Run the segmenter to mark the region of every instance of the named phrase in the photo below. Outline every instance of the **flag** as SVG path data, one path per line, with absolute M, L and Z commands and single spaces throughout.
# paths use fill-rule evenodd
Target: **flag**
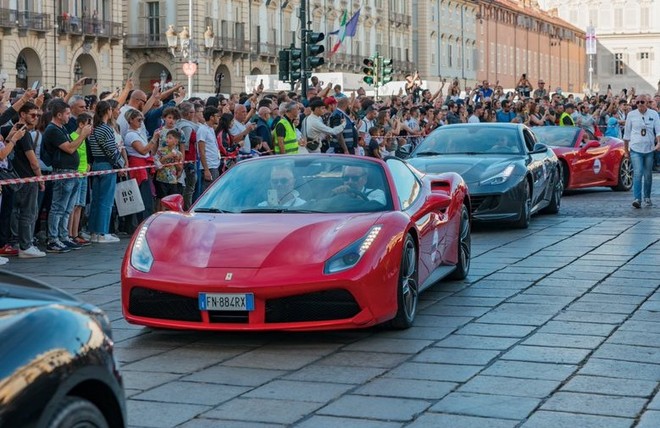
M 337 36 L 339 40 L 336 42 L 331 51 L 330 54 L 331 55 L 337 52 L 342 44 L 345 37 L 354 37 L 357 31 L 357 27 L 361 10 L 359 8 L 347 23 L 347 11 L 345 10 L 342 17 L 340 28 L 328 34 Z

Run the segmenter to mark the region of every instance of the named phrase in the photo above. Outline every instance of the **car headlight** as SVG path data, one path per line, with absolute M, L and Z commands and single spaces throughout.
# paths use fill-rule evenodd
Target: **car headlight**
M 325 262 L 324 270 L 324 274 L 331 274 L 343 271 L 351 268 L 355 266 L 370 247 L 378 235 L 383 226 L 377 225 L 371 228 L 368 233 L 345 248 L 337 253 Z
M 131 265 L 137 270 L 148 274 L 153 263 L 153 257 L 146 238 L 147 226 L 143 225 L 138 234 L 134 243 L 131 254 Z
M 487 179 L 480 182 L 481 185 L 496 185 L 501 184 L 506 182 L 512 174 L 514 170 L 514 165 L 510 163 L 504 170 L 497 174 Z

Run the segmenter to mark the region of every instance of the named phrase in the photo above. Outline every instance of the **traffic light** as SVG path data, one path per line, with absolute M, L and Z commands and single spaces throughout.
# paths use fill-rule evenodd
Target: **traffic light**
M 382 58 L 380 70 L 381 74 L 380 83 L 383 85 L 389 83 L 392 79 L 393 70 L 392 63 L 392 59 L 386 58 Z
M 289 48 L 289 81 L 294 82 L 300 79 L 302 74 L 302 68 L 301 56 L 302 52 L 301 49 L 293 48 Z
M 290 74 L 289 63 L 289 52 L 288 48 L 283 50 L 279 51 L 279 80 L 285 82 L 289 81 Z
M 307 50 L 306 54 L 307 60 L 307 70 L 312 70 L 323 65 L 325 61 L 323 57 L 317 56 L 321 54 L 325 51 L 323 44 L 318 44 L 325 39 L 324 33 L 318 33 L 310 31 L 307 34 L 307 44 L 306 42 Z
M 364 65 L 363 70 L 365 77 L 363 77 L 363 81 L 369 85 L 376 85 L 377 83 L 376 64 L 372 58 L 366 58 L 362 61 Z

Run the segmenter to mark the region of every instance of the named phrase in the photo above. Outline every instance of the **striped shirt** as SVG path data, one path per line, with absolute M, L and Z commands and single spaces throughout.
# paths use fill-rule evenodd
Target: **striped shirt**
M 102 124 L 99 126 L 95 127 L 91 135 L 89 136 L 88 141 L 93 158 L 97 160 L 105 158 L 115 167 L 123 167 L 124 162 L 118 150 L 113 129 L 108 124 Z

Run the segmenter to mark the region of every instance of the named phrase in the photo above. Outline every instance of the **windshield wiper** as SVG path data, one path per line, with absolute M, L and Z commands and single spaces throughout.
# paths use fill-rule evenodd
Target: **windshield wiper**
M 202 213 L 235 213 L 232 211 L 230 211 L 217 208 L 195 208 L 193 212 Z
M 241 213 L 325 213 L 325 211 L 321 211 L 304 209 L 298 209 L 294 208 L 290 209 L 286 208 L 253 208 L 249 209 L 241 210 Z
M 413 155 L 418 156 L 429 156 L 440 155 L 443 153 L 440 153 L 432 151 L 424 151 L 422 152 L 416 153 Z

